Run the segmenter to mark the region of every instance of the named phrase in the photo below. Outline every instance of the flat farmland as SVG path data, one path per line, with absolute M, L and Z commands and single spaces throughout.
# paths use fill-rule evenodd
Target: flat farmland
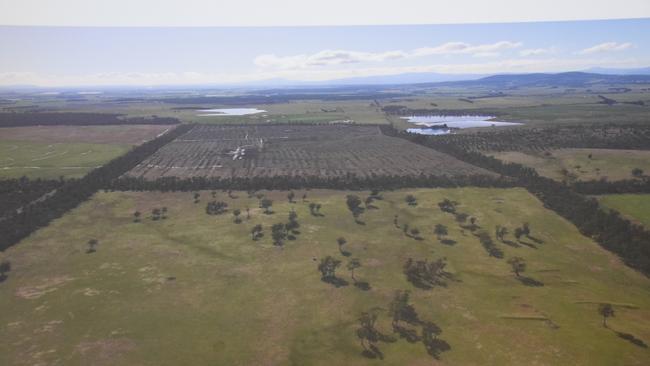
M 91 170 L 125 153 L 133 146 L 155 137 L 173 127 L 154 125 L 122 125 L 118 126 L 44 126 L 12 127 L 0 128 L 0 178 L 16 178 L 20 177 L 56 179 L 62 176 L 69 178 L 77 178 L 81 177 Z
M 377 126 L 339 125 L 273 125 L 239 126 L 198 125 L 189 132 L 166 145 L 131 171 L 129 175 L 152 179 L 169 176 L 187 177 L 202 176 L 212 177 L 305 176 L 334 177 L 355 174 L 361 177 L 394 175 L 403 176 L 424 174 L 453 175 L 494 174 L 460 161 L 448 155 L 396 138 L 383 135 Z
M 645 172 L 650 172 L 650 151 L 634 150 L 598 149 L 572 148 L 574 149 L 555 149 L 544 152 L 514 151 L 488 153 L 501 160 L 525 165 L 536 169 L 539 174 L 557 180 L 591 180 L 606 179 L 611 181 L 635 178 L 631 171 L 637 167 Z
M 243 192 L 201 192 L 196 204 L 192 192 L 102 192 L 0 255 L 12 268 L 0 286 L 0 365 L 488 365 L 647 365 L 650 351 L 631 339 L 650 344 L 650 280 L 629 268 L 523 189 L 488 189 L 464 188 L 398 190 L 387 192 L 359 217 L 366 225 L 357 225 L 346 205 L 346 194 L 368 197 L 369 191 L 300 190 L 294 193 L 301 199 L 289 204 L 286 191 L 258 191 L 273 202 L 272 214 L 264 214 L 256 197 Z M 436 360 L 428 354 L 421 341 L 409 342 L 392 331 L 390 306 L 397 290 L 410 290 L 410 302 L 421 320 L 433 322 L 442 330 L 438 337 L 450 346 Z M 418 288 L 408 281 L 402 270 L 408 258 L 433 261 L 445 257 L 453 280 L 430 289 Z M 376 342 L 384 361 L 364 357 L 357 333 L 362 312 L 377 314 L 377 330 L 396 339 L 392 342 Z M 493 232 L 497 224 L 510 229 L 504 241 L 492 240 L 503 253 L 502 259 L 489 256 L 475 234 L 479 231 Z M 299 233 L 281 247 L 273 244 L 272 225 L 286 222 L 290 212 L 296 212 Z M 318 263 L 329 255 L 342 263 L 334 273 L 348 284 L 338 288 L 321 280 Z M 437 206 L 444 198 L 457 202 L 458 211 L 475 217 L 479 229 L 472 231 Z M 526 259 L 528 269 L 520 276 L 536 280 L 532 287 L 512 273 L 507 260 L 515 255 Z M 612 303 L 617 314 L 604 326 L 596 308 L 600 302 Z M 229 210 L 221 215 L 206 215 L 206 204 L 213 200 L 226 202 Z M 530 223 L 531 237 L 518 240 L 511 232 L 523 222 Z M 353 257 L 362 265 L 354 271 L 354 279 L 370 284 L 365 289 L 355 286 L 352 272 L 346 268 Z M 449 227 L 445 242 L 432 234 L 436 223 Z M 167 207 L 165 218 L 154 221 L 151 210 Z M 405 225 L 420 230 L 419 239 L 403 234 Z M 261 224 L 264 236 L 253 241 L 250 231 Z M 322 205 L 317 216 L 309 213 L 312 202 Z M 90 238 L 98 241 L 95 252 L 87 252 Z M 404 201 L 409 194 L 417 198 L 417 206 Z M 242 210 L 240 223 L 234 222 L 234 210 Z M 142 212 L 141 222 L 134 222 L 134 211 Z M 339 247 L 337 237 L 344 237 L 347 243 Z M 421 329 L 401 322 L 419 333 Z M 399 228 L 392 222 L 397 214 Z
M 648 228 L 650 228 L 650 194 L 614 194 L 610 195 L 606 195 L 596 196 L 596 197 L 602 205 L 608 208 L 614 209 L 620 212 L 629 219 L 637 223 L 644 225 Z

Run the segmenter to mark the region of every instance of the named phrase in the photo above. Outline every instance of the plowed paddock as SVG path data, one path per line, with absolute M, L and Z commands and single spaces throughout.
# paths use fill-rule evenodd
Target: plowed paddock
M 131 176 L 141 176 L 151 179 L 166 176 L 191 177 L 195 176 L 228 177 L 279 176 L 323 176 L 327 177 L 342 176 L 352 173 L 358 176 L 383 175 L 417 175 L 421 174 L 452 175 L 491 174 L 484 170 L 460 161 L 448 155 L 396 138 L 383 135 L 377 126 L 353 126 L 349 125 L 305 126 L 269 125 L 261 126 L 230 126 L 198 125 L 189 132 L 165 146 L 130 172 Z

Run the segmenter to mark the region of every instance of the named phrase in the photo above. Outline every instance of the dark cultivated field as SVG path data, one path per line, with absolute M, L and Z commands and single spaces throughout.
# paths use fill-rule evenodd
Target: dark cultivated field
M 360 177 L 396 175 L 403 176 L 429 174 L 454 176 L 482 174 L 491 175 L 487 171 L 460 161 L 448 155 L 396 138 L 383 135 L 377 126 L 331 125 L 306 126 L 302 125 L 225 126 L 209 125 L 197 125 L 190 131 L 168 144 L 130 171 L 129 175 L 154 179 L 166 176 L 188 177 L 201 176 L 226 178 L 235 177 L 302 176 L 337 177 L 354 174 Z

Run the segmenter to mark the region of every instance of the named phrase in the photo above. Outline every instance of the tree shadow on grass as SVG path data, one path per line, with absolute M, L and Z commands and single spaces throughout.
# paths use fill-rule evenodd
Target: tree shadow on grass
M 521 247 L 521 245 L 517 243 L 510 240 L 504 239 L 503 238 L 502 243 L 503 243 L 509 246 L 514 247 Z
M 355 223 L 359 225 L 366 225 L 366 223 L 365 222 L 358 219 L 355 219 Z
M 537 244 L 542 244 L 544 243 L 543 240 L 542 240 L 530 235 L 527 235 L 527 238 L 531 240 Z
M 399 337 L 404 339 L 408 342 L 411 343 L 415 343 L 421 340 L 421 337 L 420 337 L 415 329 L 408 328 L 394 323 L 393 327 L 393 331 L 399 335 Z
M 367 282 L 363 281 L 359 281 L 355 283 L 354 286 L 363 291 L 367 291 L 371 290 L 371 285 Z
M 648 348 L 648 346 L 644 341 L 640 339 L 635 337 L 634 335 L 627 333 L 614 331 L 619 337 L 639 347 L 644 348 Z
M 445 245 L 452 246 L 456 244 L 458 242 L 452 239 L 443 239 L 439 242 Z
M 321 279 L 323 282 L 331 284 L 337 288 L 344 287 L 349 285 L 349 283 L 343 279 L 338 277 L 322 277 Z
M 538 249 L 536 245 L 531 243 L 526 242 L 521 240 L 518 240 L 519 244 L 535 249 Z
M 517 277 L 517 278 L 523 285 L 531 287 L 543 287 L 544 285 L 545 284 L 541 282 L 530 277 L 522 276 Z

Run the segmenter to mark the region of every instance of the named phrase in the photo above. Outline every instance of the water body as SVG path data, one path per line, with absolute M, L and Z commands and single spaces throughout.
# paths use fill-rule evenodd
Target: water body
M 255 114 L 259 113 L 266 112 L 265 110 L 261 110 L 256 108 L 226 108 L 222 109 L 209 109 L 197 110 L 202 113 L 196 115 L 201 117 L 208 116 L 239 116 Z
M 521 123 L 496 121 L 493 121 L 494 116 L 478 115 L 455 116 L 443 115 L 435 115 L 431 116 L 419 116 L 401 117 L 414 124 L 426 128 L 413 128 L 407 129 L 408 132 L 426 135 L 442 135 L 451 133 L 455 129 L 486 127 L 495 127 L 521 125 Z

